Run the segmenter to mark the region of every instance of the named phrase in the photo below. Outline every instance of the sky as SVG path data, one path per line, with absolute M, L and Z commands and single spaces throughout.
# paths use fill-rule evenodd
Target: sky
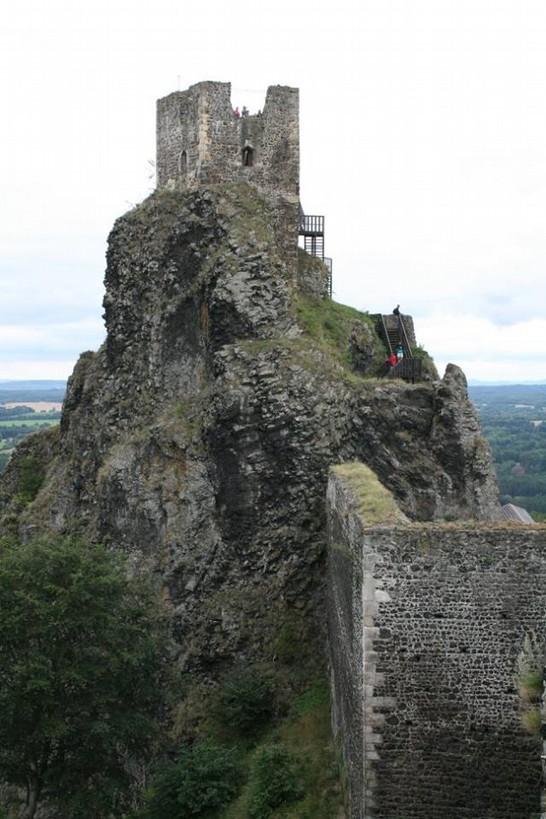
M 414 317 L 418 339 L 434 357 L 441 371 L 448 361 L 461 365 L 471 380 L 546 380 L 546 3 L 541 0 L 304 0 L 210 0 L 206 2 L 162 0 L 93 0 L 23 0 L 2 7 L 0 26 L 0 97 L 2 105 L 0 228 L 0 379 L 68 377 L 80 351 L 97 348 L 104 337 L 101 306 L 107 234 L 116 218 L 152 192 L 155 149 L 155 99 L 202 80 L 232 81 L 232 104 L 260 109 L 268 85 L 285 84 L 300 87 L 302 205 L 306 212 L 326 215 L 326 253 L 334 259 L 334 299 L 371 312 L 389 312 L 395 304 Z

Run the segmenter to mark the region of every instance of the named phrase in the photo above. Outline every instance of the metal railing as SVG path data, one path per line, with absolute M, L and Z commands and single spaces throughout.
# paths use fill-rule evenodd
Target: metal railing
M 408 338 L 405 326 L 402 315 L 398 315 L 398 323 L 399 331 L 402 343 L 405 353 L 405 355 L 411 359 L 413 358 L 411 350 L 411 345 Z
M 385 316 L 381 313 L 379 322 L 377 322 L 379 325 L 380 334 L 383 333 L 383 338 L 386 344 L 389 355 L 393 353 L 392 345 L 391 345 L 389 336 L 385 320 Z
M 299 231 L 300 235 L 324 235 L 324 216 L 314 215 L 307 215 L 301 214 L 300 217 Z
M 332 281 L 333 281 L 332 277 L 333 273 L 333 260 L 329 257 L 324 257 L 324 263 L 327 269 L 328 273 L 328 293 L 330 300 L 332 297 L 333 288 Z
M 421 378 L 422 372 L 422 363 L 421 359 L 405 357 L 399 361 L 397 365 L 389 368 L 386 374 L 386 378 L 397 378 L 414 383 Z

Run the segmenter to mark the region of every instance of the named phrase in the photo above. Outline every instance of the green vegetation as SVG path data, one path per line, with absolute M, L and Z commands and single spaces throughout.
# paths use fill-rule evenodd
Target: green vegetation
M 251 737 L 261 732 L 272 716 L 272 710 L 273 692 L 267 679 L 252 669 L 244 669 L 233 673 L 226 678 L 221 688 L 214 708 L 215 716 L 219 724 L 230 733 L 242 736 Z
M 531 734 L 539 734 L 542 726 L 542 715 L 540 705 L 543 693 L 544 677 L 545 646 L 543 639 L 534 632 L 525 633 L 522 648 L 518 657 L 515 680 L 519 694 L 521 710 L 521 720 L 524 730 Z
M 51 410 L 44 412 L 33 411 L 32 406 L 37 402 L 47 402 L 45 406 L 53 402 L 61 403 L 64 396 L 64 389 L 32 389 L 32 382 L 22 382 L 22 389 L 0 390 L 0 400 L 10 404 L 19 404 L 15 406 L 4 407 L 0 402 L 0 474 L 3 472 L 16 446 L 31 433 L 58 424 L 61 415 L 59 411 Z M 31 405 L 27 406 L 24 401 Z
M 273 744 L 260 748 L 255 755 L 252 762 L 248 793 L 248 813 L 249 819 L 268 819 L 276 809 L 301 799 L 303 792 L 297 763 L 294 757 L 283 744 Z
M 351 489 L 357 502 L 357 511 L 365 525 L 386 524 L 394 524 L 404 522 L 406 518 L 396 504 L 390 492 L 381 484 L 373 471 L 362 463 L 356 462 L 334 466 L 334 473 L 347 482 Z
M 29 432 L 35 431 L 41 426 L 50 426 L 58 422 L 60 415 L 59 413 L 48 413 L 46 417 L 33 417 L 30 415 L 13 419 L 0 419 L 0 429 L 7 428 L 14 428 Z
M 146 805 L 140 816 L 145 819 L 183 819 L 218 816 L 218 812 L 236 796 L 240 786 L 242 775 L 239 755 L 235 749 L 220 745 L 209 740 L 182 747 L 175 762 L 164 764 L 155 776 L 153 784 L 146 797 Z
M 205 817 L 211 819 L 330 819 L 339 816 L 343 803 L 340 785 L 340 776 L 331 738 L 328 686 L 318 682 L 294 699 L 288 716 L 263 726 L 258 734 L 253 728 L 247 736 L 240 732 L 236 745 L 213 735 L 219 729 L 209 727 L 210 735 L 192 745 L 183 744 L 174 761 L 165 763 L 159 768 L 146 795 L 144 808 L 136 815 L 140 819 L 185 819 L 191 817 Z M 272 698 L 278 697 L 278 692 L 272 692 Z
M 324 682 L 315 684 L 294 698 L 288 715 L 268 728 L 247 753 L 244 761 L 246 781 L 238 798 L 220 815 L 221 819 L 252 819 L 271 816 L 277 819 L 333 819 L 341 814 L 343 803 L 340 782 L 340 773 L 332 742 L 328 685 Z
M 516 385 L 493 387 L 470 387 L 469 394 L 479 410 L 483 432 L 492 447 L 502 503 L 512 503 L 524 507 L 537 521 L 546 520 L 546 385 Z
M 524 702 L 531 703 L 535 703 L 541 700 L 543 689 L 543 674 L 541 670 L 533 670 L 521 675 L 518 679 L 518 689 L 520 697 Z
M 129 797 L 131 782 L 127 761 L 146 757 L 155 738 L 157 713 L 161 702 L 161 677 L 164 636 L 160 603 L 150 586 L 138 578 L 128 579 L 124 561 L 100 546 L 90 547 L 74 540 L 62 539 L 41 540 L 25 544 L 5 542 L 0 543 L 0 664 L 2 679 L 0 690 L 0 779 L 26 794 L 25 818 L 32 819 L 41 803 L 55 808 L 55 816 L 77 818 L 120 815 Z
M 542 715 L 540 710 L 537 706 L 524 711 L 521 716 L 522 724 L 527 733 L 535 735 L 540 735 L 542 724 Z
M 354 328 L 363 325 L 368 329 L 375 344 L 376 350 L 372 369 L 376 375 L 383 364 L 386 354 L 384 346 L 376 334 L 373 321 L 368 314 L 360 312 L 354 308 L 339 304 L 329 299 L 316 299 L 308 297 L 299 297 L 297 301 L 297 319 L 307 336 L 312 339 L 317 346 L 328 352 L 345 368 L 352 369 L 354 365 L 351 349 L 351 335 Z
M 44 468 L 38 459 L 30 455 L 28 455 L 21 459 L 19 466 L 19 477 L 17 489 L 17 493 L 18 497 L 24 505 L 32 502 L 38 493 L 43 483 L 45 476 Z
M 172 759 L 160 765 L 145 796 L 143 807 L 133 819 L 180 819 L 192 817 L 216 819 L 332 819 L 339 816 L 343 804 L 339 771 L 331 734 L 329 691 L 326 681 L 317 682 L 286 699 L 286 669 L 279 669 L 276 663 L 270 667 L 250 668 L 226 676 L 216 692 L 201 686 L 196 688 L 196 696 L 188 695 L 184 724 L 198 726 L 197 739 L 176 743 Z M 187 714 L 195 709 L 197 718 L 193 723 Z M 228 706 L 225 715 L 218 708 L 223 702 Z
M 183 706 L 183 726 L 169 731 L 168 711 L 179 697 L 180 679 L 164 680 L 165 633 L 157 598 L 143 580 L 127 580 L 125 561 L 99 546 L 89 547 L 75 541 L 59 539 L 22 545 L 3 542 L 0 551 L 0 606 L 5 634 L 0 631 L 0 660 L 4 682 L 0 694 L 0 779 L 16 789 L 0 806 L 21 811 L 20 796 L 26 792 L 28 817 L 43 805 L 61 819 L 129 819 L 331 819 L 340 815 L 342 800 L 339 772 L 331 734 L 328 684 L 310 681 L 303 619 L 298 612 L 283 621 L 271 643 L 273 661 L 256 667 L 243 666 L 227 674 L 217 687 L 196 682 L 191 674 Z M 154 755 L 159 760 L 143 791 L 140 763 L 149 764 Z M 160 736 L 157 728 L 160 715 L 163 722 Z

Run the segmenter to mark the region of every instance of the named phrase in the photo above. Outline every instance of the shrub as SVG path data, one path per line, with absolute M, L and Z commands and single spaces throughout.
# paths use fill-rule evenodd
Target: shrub
M 275 809 L 300 799 L 303 795 L 303 790 L 299 780 L 299 772 L 294 759 L 284 746 L 278 744 L 262 748 L 255 757 L 252 767 L 249 794 L 249 802 L 248 813 L 249 819 L 267 819 Z
M 21 461 L 19 467 L 19 474 L 17 490 L 20 499 L 26 504 L 32 502 L 38 493 L 43 483 L 45 475 L 43 466 L 35 456 L 27 455 Z
M 191 817 L 213 816 L 221 808 L 226 807 L 237 794 L 241 781 L 241 771 L 236 752 L 230 748 L 207 741 L 183 747 L 176 762 L 168 764 L 159 770 L 148 796 L 144 816 L 148 819 L 187 819 Z
M 273 693 L 268 681 L 254 670 L 245 670 L 234 673 L 226 678 L 219 693 L 215 710 L 217 718 L 221 725 L 234 733 L 248 736 L 252 736 L 259 732 L 270 720 L 273 712 Z
M 540 709 L 536 708 L 530 708 L 524 711 L 521 716 L 521 721 L 526 732 L 530 734 L 540 734 L 542 726 L 542 717 Z
M 322 682 L 318 682 L 302 693 L 294 702 L 291 710 L 293 715 L 297 717 L 303 716 L 321 706 L 328 706 L 330 699 L 330 695 L 328 685 Z
M 523 674 L 518 680 L 518 689 L 520 698 L 525 702 L 530 703 L 539 702 L 542 696 L 543 688 L 543 674 L 541 670 L 531 671 L 526 674 Z

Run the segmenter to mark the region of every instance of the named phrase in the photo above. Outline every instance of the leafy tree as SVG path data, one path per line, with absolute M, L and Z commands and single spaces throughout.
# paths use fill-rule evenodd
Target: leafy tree
M 101 546 L 90 547 L 71 539 L 52 539 L 23 544 L 0 543 L 0 780 L 26 790 L 25 819 L 32 819 L 40 802 L 57 805 L 58 815 L 75 817 L 98 817 L 120 809 L 130 784 L 129 767 L 148 750 L 154 735 L 155 718 L 160 701 L 163 634 L 164 630 L 158 601 L 150 586 L 138 579 L 128 579 L 124 561 Z

